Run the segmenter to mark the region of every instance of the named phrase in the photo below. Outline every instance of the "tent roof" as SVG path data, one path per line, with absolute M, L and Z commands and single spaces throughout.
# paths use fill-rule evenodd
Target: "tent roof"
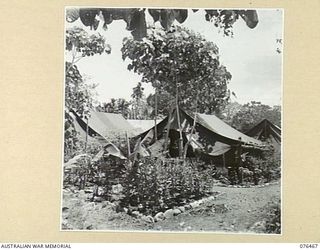
M 249 148 L 261 148 L 265 145 L 260 141 L 250 137 L 234 129 L 214 115 L 195 114 L 197 115 L 196 125 L 194 133 L 192 136 L 191 145 L 194 149 L 198 148 L 203 150 L 210 155 L 217 156 L 223 154 L 231 149 L 231 147 L 236 145 L 240 142 L 239 138 L 241 137 L 241 143 Z M 157 136 L 158 140 L 163 138 L 165 129 L 169 126 L 172 129 L 177 130 L 179 127 L 177 117 L 177 110 L 173 109 L 171 118 L 169 122 L 169 115 L 157 124 Z M 180 117 L 180 126 L 187 138 L 190 138 L 190 133 L 192 129 L 192 125 L 194 122 L 194 118 L 181 109 L 179 109 Z M 142 142 L 147 142 L 150 147 L 154 142 L 154 125 L 152 128 L 134 138 L 143 138 Z
M 91 115 L 89 119 L 89 126 L 99 133 L 101 135 L 107 138 L 113 138 L 119 136 L 125 136 L 126 133 L 130 136 L 137 134 L 137 130 L 136 132 L 135 129 L 121 114 L 117 114 L 100 112 L 91 111 L 90 113 Z
M 281 128 L 273 124 L 273 123 L 266 119 L 264 119 L 245 133 L 248 135 L 254 137 L 258 139 L 263 139 L 267 140 L 268 139 L 273 139 L 270 141 L 280 144 L 281 142 Z
M 103 151 L 108 153 L 110 155 L 123 159 L 125 159 L 124 155 L 121 152 L 114 144 L 109 141 L 101 134 L 97 131 L 90 125 L 90 121 L 89 120 L 88 132 L 88 136 L 85 135 L 87 135 L 86 130 L 87 126 L 86 122 L 73 111 L 72 111 L 68 113 L 72 119 L 74 127 L 78 135 L 82 140 L 86 140 L 87 137 L 89 143 L 93 143 L 94 144 L 103 146 Z
M 213 132 L 222 136 L 229 139 L 236 141 L 240 141 L 240 140 L 246 144 L 262 145 L 262 142 L 258 140 L 248 136 L 233 128 L 224 122 L 214 115 L 210 115 L 202 114 L 197 113 L 198 122 L 205 127 Z
M 136 131 L 140 132 L 140 133 L 148 130 L 152 128 L 155 124 L 154 120 L 134 120 L 128 119 L 127 122 L 129 122 L 130 125 L 135 128 Z M 162 120 L 157 120 L 157 125 L 160 121 Z

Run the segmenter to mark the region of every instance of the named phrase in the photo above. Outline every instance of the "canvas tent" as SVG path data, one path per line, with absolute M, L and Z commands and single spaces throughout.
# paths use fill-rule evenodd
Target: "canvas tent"
M 234 129 L 222 121 L 217 117 L 213 115 L 195 114 L 189 114 L 180 108 L 178 109 L 179 116 L 179 122 L 177 116 L 177 109 L 173 109 L 172 113 L 157 124 L 157 136 L 154 135 L 155 131 L 154 127 L 148 130 L 136 137 L 141 139 L 141 143 L 152 153 L 152 149 L 156 148 L 159 152 L 159 144 L 164 144 L 168 136 L 170 142 L 169 149 L 170 156 L 178 154 L 174 151 L 175 145 L 179 139 L 179 129 L 180 127 L 183 135 L 183 142 L 184 146 L 189 140 L 190 142 L 189 155 L 196 151 L 215 157 L 224 155 L 233 148 L 240 144 L 246 148 L 261 149 L 265 145 L 260 141 L 248 136 Z M 196 119 L 195 128 L 191 130 Z
M 108 113 L 91 111 L 90 116 L 88 121 L 90 127 L 104 137 L 109 139 L 113 139 L 119 137 L 123 137 L 127 136 L 131 137 L 137 135 L 138 133 L 136 129 L 126 120 L 124 118 L 121 114 Z
M 281 128 L 273 124 L 273 123 L 266 119 L 264 119 L 255 126 L 246 132 L 247 135 L 263 141 L 272 145 L 278 148 L 281 144 Z
M 88 129 L 87 126 L 87 122 L 76 113 L 76 112 L 72 110 L 67 113 L 71 119 L 76 132 L 79 137 L 82 141 L 86 141 L 90 144 L 100 145 L 103 149 L 97 154 L 100 155 L 105 154 L 114 156 L 122 159 L 126 158 L 118 148 L 112 143 L 107 138 L 108 133 L 110 130 L 110 135 L 114 135 L 115 130 L 118 133 L 119 129 L 117 130 L 112 126 L 113 122 L 109 122 L 110 126 L 108 127 L 108 121 L 106 118 L 112 117 L 117 118 L 113 121 L 121 121 L 121 118 L 114 116 L 109 116 L 109 114 L 105 116 L 99 112 L 91 112 L 91 116 L 88 123 Z M 123 126 L 119 128 L 121 129 L 128 128 Z M 130 126 L 128 129 L 132 128 Z
M 155 126 L 155 121 L 153 120 L 142 120 L 134 119 L 136 120 L 130 119 L 128 119 L 127 122 L 129 122 L 130 125 L 135 128 L 135 131 L 139 131 L 137 132 L 141 133 L 150 129 Z M 160 121 L 162 120 L 157 120 L 157 125 Z

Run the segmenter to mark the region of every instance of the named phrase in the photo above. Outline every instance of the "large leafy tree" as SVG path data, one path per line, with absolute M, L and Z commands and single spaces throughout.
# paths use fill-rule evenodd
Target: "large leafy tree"
M 142 38 L 147 36 L 146 11 L 150 14 L 155 22 L 159 21 L 161 25 L 165 30 L 169 30 L 175 21 L 182 23 L 188 18 L 189 13 L 187 9 L 175 9 L 131 8 L 68 8 L 66 12 L 66 20 L 69 22 L 73 22 L 80 19 L 83 24 L 93 29 L 97 29 L 100 21 L 103 21 L 103 28 L 105 29 L 115 20 L 124 20 L 127 25 L 126 29 L 130 30 L 135 40 L 141 40 Z M 205 9 L 204 20 L 211 22 L 214 26 L 223 30 L 225 35 L 232 35 L 232 28 L 234 23 L 241 18 L 245 21 L 246 25 L 250 28 L 255 28 L 258 23 L 258 16 L 256 10 L 235 10 L 227 9 L 229 10 L 217 9 Z M 197 12 L 197 9 L 193 9 L 193 12 Z
M 66 30 L 66 39 L 65 48 L 68 53 L 67 57 L 70 61 L 66 61 L 65 78 L 65 99 L 66 107 L 73 109 L 81 115 L 87 116 L 88 110 L 92 109 L 92 104 L 93 90 L 97 85 L 91 85 L 86 84 L 83 78 L 76 65 L 77 62 L 83 58 L 96 55 L 100 55 L 103 53 L 111 53 L 110 45 L 106 44 L 105 38 L 98 34 L 89 35 L 85 30 L 79 27 L 74 27 Z
M 151 83 L 157 92 L 167 93 L 173 97 L 176 97 L 182 107 L 188 110 L 196 111 L 203 113 L 213 113 L 217 112 L 228 102 L 230 95 L 227 85 L 232 76 L 219 61 L 219 54 L 218 47 L 211 42 L 207 41 L 200 35 L 180 26 L 177 26 L 167 31 L 150 27 L 147 37 L 142 41 L 138 41 L 131 38 L 125 38 L 123 43 L 122 52 L 123 59 L 131 59 L 127 68 L 143 76 L 141 81 Z
M 155 106 L 155 101 L 157 101 L 157 115 L 158 113 L 159 117 L 163 117 L 167 116 L 170 110 L 170 107 L 173 103 L 174 105 L 175 98 L 171 95 L 168 93 L 164 91 L 159 92 L 158 91 L 157 96 L 156 98 L 156 94 L 150 94 L 147 98 L 147 102 L 150 107 L 152 107 L 152 111 L 150 113 L 150 118 L 153 118 L 154 120 L 156 113 Z
M 76 64 L 82 58 L 111 52 L 110 46 L 106 44 L 105 39 L 100 35 L 90 35 L 83 29 L 78 27 L 74 27 L 66 30 L 66 36 L 65 49 L 67 53 L 67 59 L 65 63 L 65 104 L 66 110 L 73 110 L 83 117 L 87 117 L 90 115 L 90 111 L 93 107 L 93 103 L 95 95 L 95 89 L 98 84 L 88 84 L 80 72 Z M 69 115 L 67 111 L 65 114 L 65 156 L 72 156 L 78 140 L 77 135 L 74 129 L 71 117 Z
M 65 48 L 67 52 L 69 52 L 68 56 L 70 59 L 69 63 L 70 63 L 69 67 L 74 66 L 77 62 L 83 58 L 96 55 L 100 55 L 103 53 L 111 53 L 110 45 L 107 44 L 104 37 L 99 34 L 95 34 L 89 35 L 87 31 L 82 28 L 78 27 L 74 27 L 66 30 L 66 39 Z
M 132 104 L 123 98 L 122 98 L 114 99 L 116 98 L 111 98 L 110 102 L 104 103 L 101 104 L 96 107 L 97 111 L 103 112 L 110 113 L 122 114 L 125 118 L 129 118 L 130 112 L 129 106 Z
M 271 107 L 268 105 L 263 104 L 260 102 L 252 101 L 252 102 L 242 105 L 242 106 L 239 111 L 235 114 L 231 120 L 231 125 L 241 131 L 245 132 L 247 131 L 264 119 L 267 119 L 273 123 L 278 126 L 281 126 L 281 111 L 280 106 L 277 106 Z
M 219 116 L 219 118 L 220 118 L 226 122 L 226 123 L 231 124 L 232 124 L 232 120 L 235 115 L 240 111 L 243 105 L 242 105 L 237 102 L 229 102 L 224 108 L 221 112 Z
M 140 82 L 132 89 L 133 91 L 131 97 L 132 98 L 131 105 L 132 103 L 132 108 L 131 119 L 150 119 L 149 113 L 150 105 L 149 107 L 144 93 L 144 89 L 142 86 L 141 82 Z

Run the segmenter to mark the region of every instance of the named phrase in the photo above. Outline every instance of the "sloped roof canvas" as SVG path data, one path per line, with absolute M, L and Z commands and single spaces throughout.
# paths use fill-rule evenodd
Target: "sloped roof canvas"
M 209 115 L 197 114 L 196 127 L 191 137 L 192 126 L 194 122 L 194 118 L 181 109 L 179 109 L 180 115 L 180 126 L 187 139 L 191 139 L 191 146 L 195 149 L 200 149 L 206 153 L 215 156 L 221 155 L 230 150 L 232 145 L 237 145 L 240 141 L 241 137 L 241 144 L 246 144 L 250 146 L 258 148 L 263 147 L 264 144 L 258 140 L 250 137 L 234 129 L 213 115 Z M 157 125 L 157 136 L 158 140 L 163 138 L 163 132 L 169 124 L 170 129 L 178 130 L 179 127 L 177 118 L 177 111 L 173 110 L 170 122 L 168 116 L 159 123 Z M 153 142 L 152 138 L 146 139 L 148 137 L 154 137 L 154 127 L 137 136 L 145 139 L 141 140 L 151 142 L 150 146 Z
M 248 136 L 233 128 L 229 125 L 224 122 L 214 115 L 210 115 L 202 114 L 197 113 L 198 122 L 210 130 L 226 138 L 236 141 L 240 141 L 240 137 L 243 143 L 247 144 L 258 145 L 262 145 L 262 142 L 258 140 Z
M 90 113 L 91 115 L 89 119 L 89 126 L 100 134 L 106 138 L 113 138 L 119 136 L 124 137 L 127 132 L 128 137 L 129 136 L 133 136 L 138 133 L 136 132 L 134 127 L 126 120 L 124 118 L 121 114 L 117 114 L 100 112 L 91 111 Z
M 74 127 L 78 135 L 83 141 L 87 139 L 89 143 L 100 145 L 103 147 L 103 152 L 105 152 L 110 155 L 112 155 L 119 158 L 124 159 L 126 158 L 116 146 L 108 140 L 91 126 L 89 122 L 88 127 L 88 136 L 86 136 L 86 129 L 87 125 L 86 122 L 73 111 L 72 111 L 68 113 L 72 117 Z
M 140 132 L 141 133 L 150 129 L 155 126 L 155 121 L 153 120 L 135 120 L 129 119 L 127 120 L 131 126 L 135 128 L 135 130 Z M 157 125 L 160 121 L 162 120 L 157 120 Z
M 281 142 L 281 128 L 273 124 L 273 123 L 266 119 L 263 120 L 255 126 L 246 132 L 247 135 L 251 136 L 260 140 L 270 141 L 272 144 L 276 143 L 280 144 Z

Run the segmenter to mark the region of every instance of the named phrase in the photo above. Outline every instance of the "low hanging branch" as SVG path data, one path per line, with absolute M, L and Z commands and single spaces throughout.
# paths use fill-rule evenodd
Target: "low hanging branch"
M 79 27 L 74 27 L 66 30 L 66 40 L 65 47 L 66 51 L 71 52 L 71 56 L 72 58 L 69 66 L 66 71 L 70 70 L 78 61 L 85 57 L 93 56 L 97 54 L 101 55 L 103 53 L 111 54 L 111 50 L 110 45 L 106 44 L 105 38 L 99 34 L 97 36 L 96 34 L 90 35 L 83 29 Z
M 159 22 L 164 30 L 169 30 L 176 21 L 181 24 L 187 19 L 190 14 L 187 9 L 160 9 L 148 8 L 147 13 L 145 8 L 68 8 L 66 11 L 66 21 L 70 23 L 74 22 L 80 18 L 80 21 L 86 26 L 95 30 L 99 27 L 99 22 L 103 21 L 103 28 L 106 30 L 111 23 L 115 20 L 123 20 L 127 24 L 126 29 L 130 31 L 135 40 L 142 40 L 147 34 L 146 13 L 151 15 L 154 22 Z M 240 19 L 240 17 L 244 20 L 247 26 L 252 29 L 256 27 L 259 22 L 257 12 L 256 10 L 208 9 L 204 10 L 205 20 L 211 23 L 216 27 L 222 30 L 226 36 L 232 36 L 233 34 L 232 28 L 234 23 Z M 198 10 L 193 10 L 194 12 Z

